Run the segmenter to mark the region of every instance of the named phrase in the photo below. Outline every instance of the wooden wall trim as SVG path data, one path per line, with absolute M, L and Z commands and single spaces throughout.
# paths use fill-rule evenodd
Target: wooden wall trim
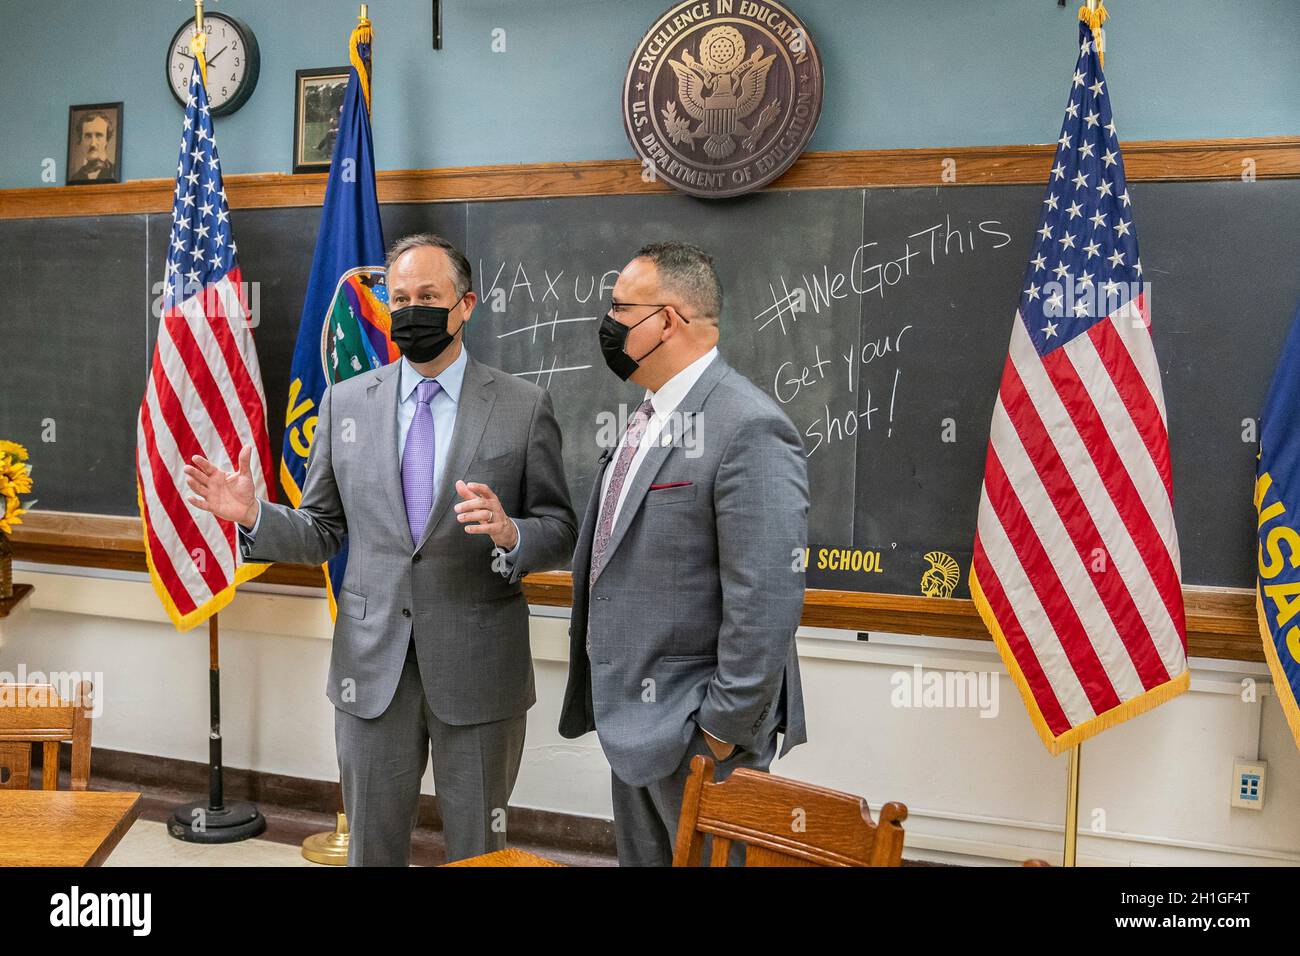
M 1032 145 L 807 152 L 768 189 L 799 189 L 1045 183 L 1056 146 Z M 380 203 L 407 203 L 547 197 L 668 193 L 672 190 L 660 182 L 643 182 L 638 159 L 385 171 L 376 174 Z M 1228 139 L 1136 141 L 1122 144 L 1129 181 L 1239 179 L 1249 159 L 1257 178 L 1300 178 L 1300 136 Z M 88 216 L 169 212 L 172 204 L 173 179 L 149 179 L 123 183 L 0 190 L 0 219 Z M 225 182 L 231 209 L 315 206 L 322 203 L 327 174 L 262 173 L 226 175 Z M 945 160 L 954 160 L 955 180 L 944 179 Z
M 801 623 L 807 626 L 991 640 L 971 600 L 942 599 L 908 595 L 808 589 Z M 140 518 L 46 511 L 28 513 L 13 534 L 15 559 L 32 562 L 138 571 L 146 570 Z M 1184 587 L 1189 649 L 1191 656 L 1263 662 L 1264 658 L 1255 613 L 1254 593 L 1247 589 Z M 572 602 L 572 583 L 568 571 L 527 575 L 523 581 L 529 602 L 536 605 L 569 606 Z M 263 583 L 324 587 L 323 574 L 319 568 L 276 563 L 255 581 Z

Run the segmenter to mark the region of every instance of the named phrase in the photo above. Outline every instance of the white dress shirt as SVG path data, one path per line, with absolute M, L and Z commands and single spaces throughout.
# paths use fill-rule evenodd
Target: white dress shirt
M 616 526 L 623 503 L 636 473 L 649 450 L 660 442 L 663 430 L 669 423 L 678 406 L 706 369 L 718 356 L 718 349 L 714 347 L 672 377 L 655 392 L 647 390 L 644 397 L 650 400 L 653 410 L 624 480 L 615 507 L 614 516 L 611 528 Z M 614 469 L 611 464 L 604 469 L 599 510 L 604 510 L 605 500 Z M 600 525 L 600 512 L 598 512 L 596 526 Z
M 442 386 L 430 403 L 435 435 L 433 488 L 440 488 L 450 447 L 468 357 L 466 349 L 462 346 L 459 356 L 434 379 Z M 418 405 L 417 387 L 424 378 L 403 355 L 399 360 L 401 364 L 401 377 L 399 383 L 397 415 L 399 470 L 407 436 Z

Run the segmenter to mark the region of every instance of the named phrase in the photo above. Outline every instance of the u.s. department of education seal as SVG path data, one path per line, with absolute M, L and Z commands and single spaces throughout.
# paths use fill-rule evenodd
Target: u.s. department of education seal
M 820 57 L 805 25 L 785 7 L 769 0 L 688 0 L 670 9 L 647 33 L 631 58 L 624 87 L 624 120 L 627 136 L 649 170 L 678 189 L 701 198 L 734 196 L 760 188 L 778 177 L 794 162 L 811 138 L 821 112 L 823 79 Z

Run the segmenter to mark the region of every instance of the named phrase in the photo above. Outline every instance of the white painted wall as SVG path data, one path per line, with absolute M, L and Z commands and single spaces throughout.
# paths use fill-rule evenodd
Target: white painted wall
M 879 635 L 866 644 L 843 632 L 803 628 L 800 645 L 810 741 L 773 765 L 774 772 L 866 796 L 872 808 L 892 799 L 908 805 L 906 856 L 979 865 L 1037 856 L 1059 863 L 1067 758 L 1049 758 L 990 642 Z M 1300 854 L 1300 762 L 1263 665 L 1193 659 L 1192 691 L 1083 745 L 1080 863 L 1127 865 L 1298 864 Z M 198 761 L 208 758 L 207 627 L 175 634 L 144 575 L 18 564 L 15 577 L 37 585 L 28 609 L 0 627 L 0 680 L 53 671 L 98 674 L 103 712 L 95 720 L 94 741 L 98 747 Z M 228 766 L 316 779 L 337 779 L 332 707 L 324 696 L 331 629 L 326 603 L 317 591 L 250 584 L 221 615 L 224 757 Z M 512 802 L 520 806 L 609 818 L 609 770 L 594 735 L 567 742 L 556 731 L 567 658 L 567 620 L 548 608 L 535 608 L 532 631 L 539 701 L 530 713 L 525 759 Z M 917 664 L 929 671 L 997 673 L 997 716 L 982 717 L 977 707 L 904 708 L 893 705 L 900 682 L 912 682 Z M 1268 761 L 1266 808 L 1258 812 L 1228 806 L 1233 760 L 1242 757 Z M 1242 702 L 1241 681 L 1256 680 L 1258 700 Z M 431 771 L 423 790 L 433 793 Z

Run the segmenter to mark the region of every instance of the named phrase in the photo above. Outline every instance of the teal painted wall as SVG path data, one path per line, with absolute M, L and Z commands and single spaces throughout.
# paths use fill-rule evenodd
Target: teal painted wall
M 383 169 L 631 157 L 618 110 L 621 81 L 633 46 L 671 0 L 443 0 L 445 48 L 431 50 L 430 0 L 374 0 L 376 162 Z M 789 0 L 820 44 L 827 77 L 824 113 L 810 149 L 839 149 L 1039 143 L 1055 139 L 1075 54 L 1075 1 L 1063 9 L 1053 0 Z M 193 5 L 183 0 L 0 0 L 0 188 L 40 186 L 43 159 L 53 158 L 63 184 L 69 104 L 124 100 L 124 176 L 129 179 L 171 176 L 182 113 L 165 85 L 163 62 L 168 41 Z M 1300 134 L 1300 2 L 1293 0 L 1113 0 L 1106 66 L 1120 135 L 1128 140 Z M 349 0 L 210 0 L 206 9 L 238 15 L 258 33 L 262 57 L 261 81 L 251 100 L 234 116 L 217 119 L 217 137 L 226 173 L 291 170 L 294 71 L 346 63 L 346 40 L 359 5 Z M 491 52 L 492 31 L 505 30 L 506 52 Z

